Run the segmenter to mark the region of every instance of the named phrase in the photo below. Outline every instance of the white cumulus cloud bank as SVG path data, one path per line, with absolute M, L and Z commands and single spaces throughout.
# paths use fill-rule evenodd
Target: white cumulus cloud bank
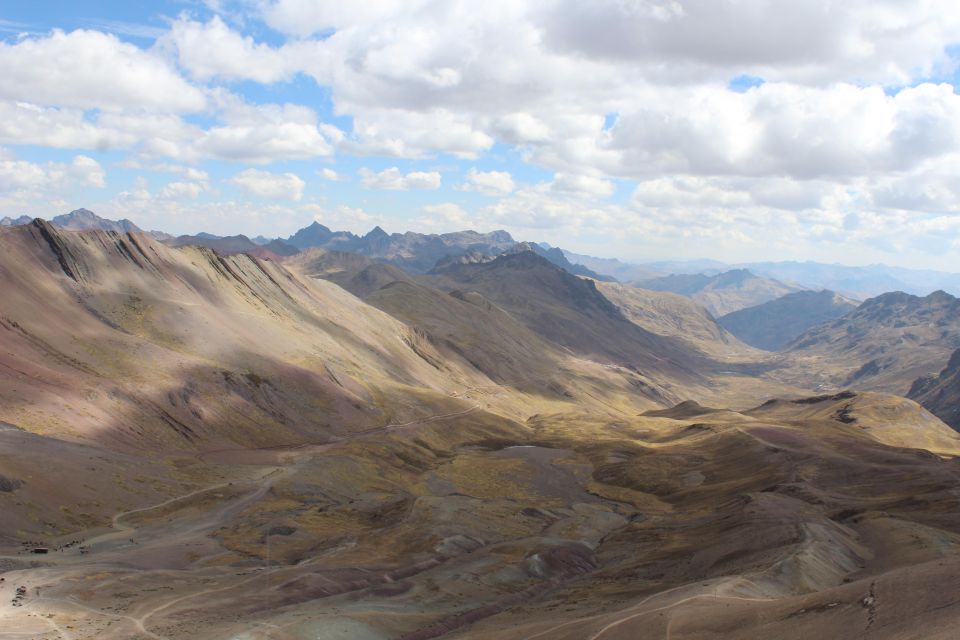
M 475 168 L 471 168 L 465 176 L 465 182 L 460 186 L 460 190 L 477 192 L 489 196 L 503 196 L 513 192 L 516 187 L 512 175 L 506 171 L 481 171 Z
M 765 0 L 493 0 L 374 0 L 362 3 L 253 0 L 239 4 L 235 13 L 197 19 L 198 12 L 181 14 L 153 46 L 138 46 L 97 30 L 55 31 L 0 43 L 0 144 L 48 146 L 92 157 L 90 150 L 121 149 L 145 165 L 163 162 L 189 166 L 211 159 L 258 166 L 235 175 L 234 185 L 257 197 L 295 199 L 304 193 L 286 173 L 269 172 L 271 163 L 322 158 L 334 176 L 344 175 L 333 161 L 343 154 L 423 160 L 446 156 L 475 165 L 454 188 L 498 199 L 469 214 L 544 229 L 608 228 L 668 239 L 698 234 L 716 247 L 754 247 L 764 235 L 792 229 L 799 245 L 840 237 L 892 251 L 903 244 L 868 231 L 877 222 L 905 237 L 931 238 L 959 213 L 955 193 L 960 180 L 960 100 L 953 84 L 960 38 L 960 10 L 948 0 L 872 0 L 781 2 Z M 412 167 L 359 172 L 363 188 L 399 191 L 444 189 L 441 173 Z M 535 187 L 517 181 L 520 171 L 481 171 L 489 158 L 509 156 L 554 176 Z M 298 104 L 283 88 L 312 78 L 332 105 Z M 256 104 L 237 95 L 244 81 L 267 85 L 276 103 Z M 170 187 L 168 195 L 190 200 L 200 187 Z M 467 218 L 447 206 L 449 220 Z M 346 117 L 345 130 L 327 121 Z M 732 86 L 742 76 L 756 80 Z M 617 193 L 629 198 L 611 205 Z M 443 191 L 437 199 L 457 199 Z
M 251 168 L 236 174 L 230 181 L 248 195 L 275 200 L 281 200 L 298 201 L 302 199 L 305 183 L 300 177 L 293 173 L 286 173 L 278 174 Z
M 22 39 L 13 43 L 0 42 L 0 64 L 5 79 L 0 84 L 0 98 L 54 106 L 119 110 L 133 108 L 164 112 L 195 112 L 205 108 L 206 98 L 203 92 L 183 79 L 178 72 L 161 57 L 120 40 L 115 36 L 92 30 L 78 30 L 68 33 L 57 29 L 46 35 Z
M 359 171 L 362 185 L 369 189 L 406 191 L 411 190 L 437 190 L 441 185 L 442 178 L 440 173 L 436 171 L 425 172 L 421 171 L 415 171 L 404 174 L 398 167 L 392 167 L 379 172 L 364 168 Z
M 105 172 L 97 161 L 89 157 L 81 155 L 75 156 L 69 164 L 56 162 L 38 163 L 15 159 L 11 153 L 0 157 L 0 190 L 11 191 L 37 191 L 58 190 L 76 187 L 92 187 L 101 188 L 105 187 Z

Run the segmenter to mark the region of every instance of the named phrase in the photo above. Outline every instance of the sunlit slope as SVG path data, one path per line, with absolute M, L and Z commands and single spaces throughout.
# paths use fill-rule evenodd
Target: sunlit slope
M 761 357 L 718 324 L 705 308 L 685 296 L 669 292 L 654 291 L 617 283 L 596 282 L 597 289 L 619 309 L 632 322 L 655 334 L 679 338 L 689 344 L 691 349 L 719 357 L 751 355 L 755 357 Z
M 596 361 L 630 367 L 652 377 L 694 385 L 704 381 L 703 366 L 710 362 L 692 351 L 680 340 L 655 334 L 629 321 L 619 309 L 599 292 L 594 281 L 569 274 L 529 250 L 502 255 L 491 261 L 477 263 L 453 261 L 433 269 L 431 282 L 440 289 L 474 291 L 506 310 L 538 335 L 579 355 Z
M 0 280 L 5 294 L 0 303 L 0 377 L 0 419 L 36 432 L 75 436 L 140 447 L 149 442 L 188 447 L 223 440 L 249 444 L 273 445 L 318 438 L 418 416 L 429 409 L 431 393 L 439 399 L 465 387 L 491 384 L 487 378 L 456 356 L 439 357 L 431 343 L 409 328 L 330 283 L 298 277 L 276 263 L 242 255 L 222 257 L 207 249 L 188 247 L 173 250 L 140 233 L 122 235 L 101 231 L 65 232 L 37 220 L 32 224 L 0 231 Z
M 538 442 L 572 448 L 592 461 L 592 492 L 632 505 L 640 513 L 591 551 L 596 567 L 543 596 L 491 614 L 451 638 L 517 638 L 607 639 L 646 637 L 705 638 L 807 637 L 812 629 L 826 637 L 846 637 L 870 630 L 866 637 L 904 638 L 912 627 L 924 629 L 925 637 L 949 638 L 951 623 L 960 613 L 960 605 L 938 593 L 955 582 L 954 573 L 960 565 L 960 506 L 955 489 L 960 471 L 955 463 L 932 454 L 956 455 L 960 441 L 953 432 L 914 403 L 882 394 L 847 395 L 775 402 L 741 415 L 687 404 L 673 413 L 674 418 L 652 416 L 613 424 L 583 420 L 573 429 L 566 421 L 540 420 L 533 424 Z M 898 597 L 905 580 L 925 593 L 924 597 Z
M 222 501 L 237 506 L 208 525 L 207 548 L 180 577 L 179 595 L 153 595 L 149 589 L 163 574 L 146 571 L 91 576 L 89 583 L 113 586 L 84 592 L 82 601 L 95 608 L 108 605 L 110 591 L 130 593 L 131 611 L 146 617 L 146 627 L 169 638 L 230 637 L 252 627 L 281 628 L 294 639 L 340 630 L 361 638 L 641 638 L 652 629 L 684 638 L 749 638 L 769 632 L 795 639 L 813 628 L 832 638 L 877 621 L 877 637 L 894 639 L 907 621 L 930 618 L 931 630 L 959 613 L 957 603 L 939 597 L 960 564 L 960 504 L 957 465 L 921 448 L 890 446 L 879 427 L 893 398 L 878 394 L 776 402 L 744 413 L 687 404 L 673 411 L 613 420 L 587 413 L 540 415 L 521 423 L 478 412 L 448 420 L 428 422 L 336 446 L 278 452 L 287 463 L 266 481 L 223 491 Z M 218 503 L 207 494 L 132 519 L 139 544 L 183 563 L 170 546 L 208 518 Z M 942 423 L 921 419 L 906 426 L 917 441 L 944 444 Z M 895 586 L 905 578 L 931 592 L 926 599 L 895 597 Z M 74 588 L 67 584 L 44 586 L 60 598 Z M 238 451 L 216 456 L 217 463 L 245 460 Z M 872 614 L 862 603 L 872 592 L 881 601 Z
M 466 360 L 496 383 L 500 389 L 518 390 L 526 394 L 524 417 L 539 411 L 578 410 L 586 406 L 602 412 L 621 411 L 631 413 L 678 400 L 686 393 L 697 393 L 697 387 L 680 387 L 672 377 L 657 378 L 627 367 L 591 360 L 549 340 L 506 310 L 470 288 L 443 291 L 432 286 L 435 280 L 414 277 L 391 265 L 360 261 L 348 254 L 331 254 L 313 250 L 284 263 L 304 274 L 330 279 L 364 300 L 421 332 L 443 353 L 451 353 Z M 522 289 L 526 284 L 521 279 L 513 284 Z

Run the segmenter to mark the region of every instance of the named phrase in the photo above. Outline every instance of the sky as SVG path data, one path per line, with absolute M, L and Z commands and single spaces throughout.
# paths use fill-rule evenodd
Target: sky
M 52 217 L 79 207 L 167 232 L 287 236 L 313 221 L 362 234 L 378 224 L 389 232 L 506 229 L 519 239 L 542 241 L 577 252 L 632 261 L 705 258 L 727 261 L 790 260 L 893 265 L 960 271 L 960 7 L 947 0 L 484 0 L 367 0 L 360 2 L 301 0 L 110 0 L 97 2 L 10 0 L 0 6 L 0 215 Z

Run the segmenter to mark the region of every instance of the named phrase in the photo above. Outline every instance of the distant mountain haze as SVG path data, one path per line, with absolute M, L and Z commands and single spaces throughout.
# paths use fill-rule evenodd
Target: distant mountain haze
M 713 260 L 663 261 L 634 264 L 579 255 L 575 260 L 589 265 L 598 272 L 615 276 L 622 281 L 640 281 L 673 274 L 682 275 L 704 275 L 711 276 L 734 269 L 747 269 L 756 275 L 798 285 L 806 289 L 835 291 L 844 296 L 857 301 L 892 291 L 903 291 L 917 295 L 926 295 L 940 288 L 960 296 L 960 273 L 894 267 L 886 265 L 852 266 L 806 261 L 725 263 Z M 648 274 L 638 278 L 630 277 L 632 273 Z M 572 259 L 577 254 L 566 253 Z
M 759 305 L 745 308 L 722 316 L 717 320 L 719 324 L 745 343 L 764 350 L 778 351 L 811 327 L 842 317 L 856 308 L 859 304 L 831 291 L 798 291 Z
M 298 248 L 278 240 L 271 240 L 261 244 L 255 242 L 243 235 L 224 237 L 219 237 L 208 234 L 200 234 L 193 236 L 181 236 L 163 241 L 173 247 L 190 245 L 199 246 L 204 246 L 215 250 L 219 253 L 226 255 L 245 253 L 262 257 L 290 256 L 298 252 Z
M 793 292 L 800 291 L 802 287 L 758 276 L 745 269 L 735 269 L 710 276 L 703 274 L 675 274 L 634 283 L 637 287 L 657 291 L 667 291 L 687 296 L 704 306 L 715 318 L 749 307 L 755 306 Z

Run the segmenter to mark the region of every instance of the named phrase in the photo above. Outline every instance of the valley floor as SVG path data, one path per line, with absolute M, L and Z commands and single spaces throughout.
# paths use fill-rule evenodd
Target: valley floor
M 522 425 L 485 412 L 482 402 L 463 397 L 464 408 L 315 445 L 212 451 L 167 462 L 176 471 L 150 501 L 116 513 L 105 526 L 42 541 L 53 549 L 48 555 L 29 555 L 30 546 L 8 546 L 2 550 L 0 638 L 64 639 L 309 638 L 425 639 L 430 638 L 574 639 L 663 638 L 953 638 L 960 609 L 960 482 L 957 435 L 923 423 L 926 414 L 911 402 L 877 394 L 844 394 L 807 401 L 777 402 L 740 413 L 707 409 L 692 403 L 615 422 L 571 415 L 535 416 Z M 879 412 L 892 412 L 925 439 L 926 450 L 900 448 L 874 421 Z M 35 436 L 0 430 L 3 447 L 29 448 Z

